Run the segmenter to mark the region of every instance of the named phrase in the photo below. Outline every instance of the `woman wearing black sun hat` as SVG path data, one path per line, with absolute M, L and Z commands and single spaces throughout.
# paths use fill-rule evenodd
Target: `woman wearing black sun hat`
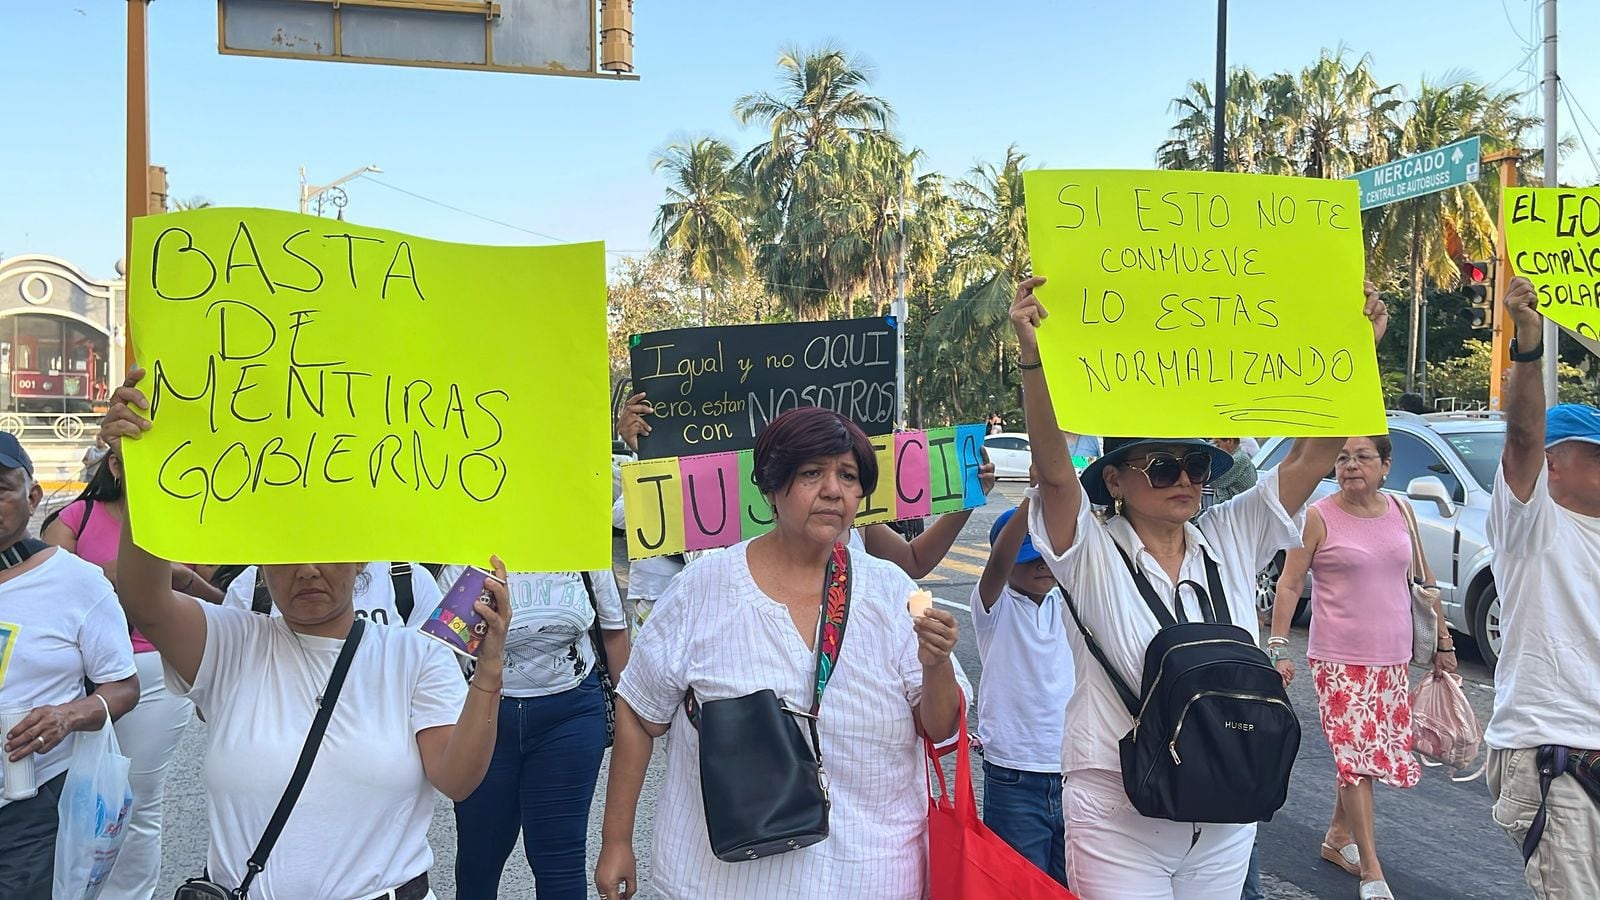
M 1040 360 L 1036 329 L 1048 314 L 1033 292 L 1045 279 L 1035 277 L 1020 283 L 1010 313 L 1019 341 L 1027 424 L 1038 483 L 1027 491 L 1032 541 L 1056 576 L 1079 623 L 1067 625 L 1078 685 L 1067 705 L 1063 759 L 1067 881 L 1083 900 L 1138 897 L 1153 900 L 1235 900 L 1241 895 L 1258 819 L 1270 815 L 1275 791 L 1279 805 L 1298 742 L 1298 724 L 1285 698 L 1243 693 L 1255 689 L 1219 683 L 1218 673 L 1231 672 L 1267 685 L 1272 668 L 1260 650 L 1254 600 L 1256 573 L 1281 549 L 1299 545 L 1304 505 L 1343 447 L 1344 436 L 1296 440 L 1289 454 L 1252 487 L 1195 521 L 1204 485 L 1233 466 L 1231 455 L 1199 438 L 1106 437 L 1103 455 L 1077 476 L 1056 418 Z M 1388 324 L 1383 302 L 1370 284 L 1365 287 L 1365 313 L 1378 340 Z M 1183 668 L 1195 649 L 1233 655 L 1227 665 Z M 1221 639 L 1176 643 L 1202 631 Z M 1095 515 L 1091 505 L 1109 507 L 1105 516 Z

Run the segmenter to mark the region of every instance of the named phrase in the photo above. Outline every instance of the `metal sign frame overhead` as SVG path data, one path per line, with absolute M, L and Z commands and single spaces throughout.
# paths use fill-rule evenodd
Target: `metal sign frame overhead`
M 600 71 L 600 22 L 597 0 L 322 0 L 218 0 L 218 52 L 226 55 L 609 79 L 638 80 L 637 73 Z M 511 37 L 524 43 L 546 41 L 551 30 L 548 24 L 552 9 L 570 19 L 580 5 L 586 14 L 582 20 L 586 59 L 571 53 L 564 59 L 548 54 L 542 64 L 496 57 L 497 30 L 503 49 Z M 450 45 L 457 49 L 454 58 L 426 58 L 422 52 L 375 54 L 363 49 L 386 41 L 392 46 L 409 43 L 414 50 L 437 52 Z M 429 27 L 438 28 L 441 40 L 421 39 Z M 577 24 L 568 21 L 566 35 L 576 40 Z M 481 39 L 476 37 L 475 21 L 482 21 Z M 352 50 L 350 36 L 359 33 Z

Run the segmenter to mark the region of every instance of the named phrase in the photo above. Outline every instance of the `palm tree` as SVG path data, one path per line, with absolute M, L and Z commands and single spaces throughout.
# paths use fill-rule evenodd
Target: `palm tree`
M 1393 113 L 1399 108 L 1398 85 L 1379 86 L 1372 74 L 1370 54 L 1360 57 L 1353 66 L 1347 63 L 1347 50 L 1342 47 L 1334 51 L 1324 50 L 1317 61 L 1294 76 L 1279 74 L 1265 84 L 1267 108 L 1276 116 L 1283 136 L 1285 155 L 1295 162 L 1296 173 L 1315 178 L 1341 178 L 1358 171 L 1366 161 L 1383 162 Z
M 172 211 L 176 212 L 197 209 L 209 208 L 213 205 L 212 201 L 202 196 L 196 195 L 186 199 L 176 199 L 172 201 Z
M 657 154 L 652 170 L 665 171 L 669 178 L 665 201 L 659 208 L 653 230 L 660 250 L 673 254 L 700 290 L 702 326 L 706 324 L 707 291 L 710 286 L 720 286 L 726 278 L 742 274 L 750 264 L 746 225 L 747 197 L 739 181 L 734 152 L 728 144 L 708 136 L 683 143 L 673 143 Z
M 1477 182 L 1368 211 L 1365 224 L 1371 239 L 1369 268 L 1389 273 L 1391 284 L 1406 276 L 1411 291 L 1410 332 L 1407 359 L 1408 382 L 1417 371 L 1424 284 L 1448 285 L 1457 279 L 1462 258 L 1484 258 L 1494 252 L 1499 191 L 1498 177 L 1492 167 L 1484 167 Z M 1405 105 L 1404 116 L 1391 137 L 1395 157 L 1422 152 L 1474 135 L 1481 137 L 1485 153 L 1519 145 L 1521 137 L 1540 122 L 1519 112 L 1520 95 L 1510 91 L 1494 94 L 1479 84 L 1431 85 L 1425 81 L 1416 97 Z
M 1225 122 L 1224 170 L 1233 172 L 1284 173 L 1289 167 L 1283 156 L 1277 116 L 1268 106 L 1267 86 L 1248 67 L 1236 67 L 1228 76 Z M 1213 164 L 1214 106 L 1210 85 L 1197 80 L 1189 83 L 1187 93 L 1171 102 L 1170 111 L 1180 116 L 1171 129 L 1171 137 L 1157 148 L 1158 168 L 1197 171 L 1210 170 Z
M 824 319 L 832 301 L 838 300 L 848 313 L 859 295 L 868 289 L 870 261 L 881 248 L 872 246 L 883 234 L 860 236 L 856 228 L 887 225 L 880 200 L 893 190 L 892 183 L 901 179 L 898 143 L 884 143 L 893 115 L 888 103 L 868 92 L 870 70 L 841 49 L 826 46 L 809 52 L 786 47 L 778 57 L 781 90 L 748 94 L 735 101 L 734 113 L 743 124 L 760 123 L 770 128 L 770 139 L 754 147 L 740 164 L 756 211 L 751 236 L 757 248 L 756 263 L 776 292 L 800 319 Z

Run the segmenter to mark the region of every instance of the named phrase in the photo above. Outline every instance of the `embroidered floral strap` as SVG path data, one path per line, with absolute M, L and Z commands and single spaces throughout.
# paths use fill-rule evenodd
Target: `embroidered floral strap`
M 811 710 L 813 717 L 819 713 L 822 695 L 836 665 L 845 631 L 851 592 L 849 554 L 845 544 L 836 543 L 830 559 L 825 580 L 814 698 Z

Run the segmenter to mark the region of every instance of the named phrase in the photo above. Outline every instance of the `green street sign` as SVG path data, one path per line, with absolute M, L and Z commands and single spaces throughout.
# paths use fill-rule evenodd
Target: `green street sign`
M 1379 166 L 1348 176 L 1359 183 L 1362 211 L 1402 200 L 1418 197 L 1477 180 L 1479 173 L 1480 156 L 1479 137 L 1475 136 Z

